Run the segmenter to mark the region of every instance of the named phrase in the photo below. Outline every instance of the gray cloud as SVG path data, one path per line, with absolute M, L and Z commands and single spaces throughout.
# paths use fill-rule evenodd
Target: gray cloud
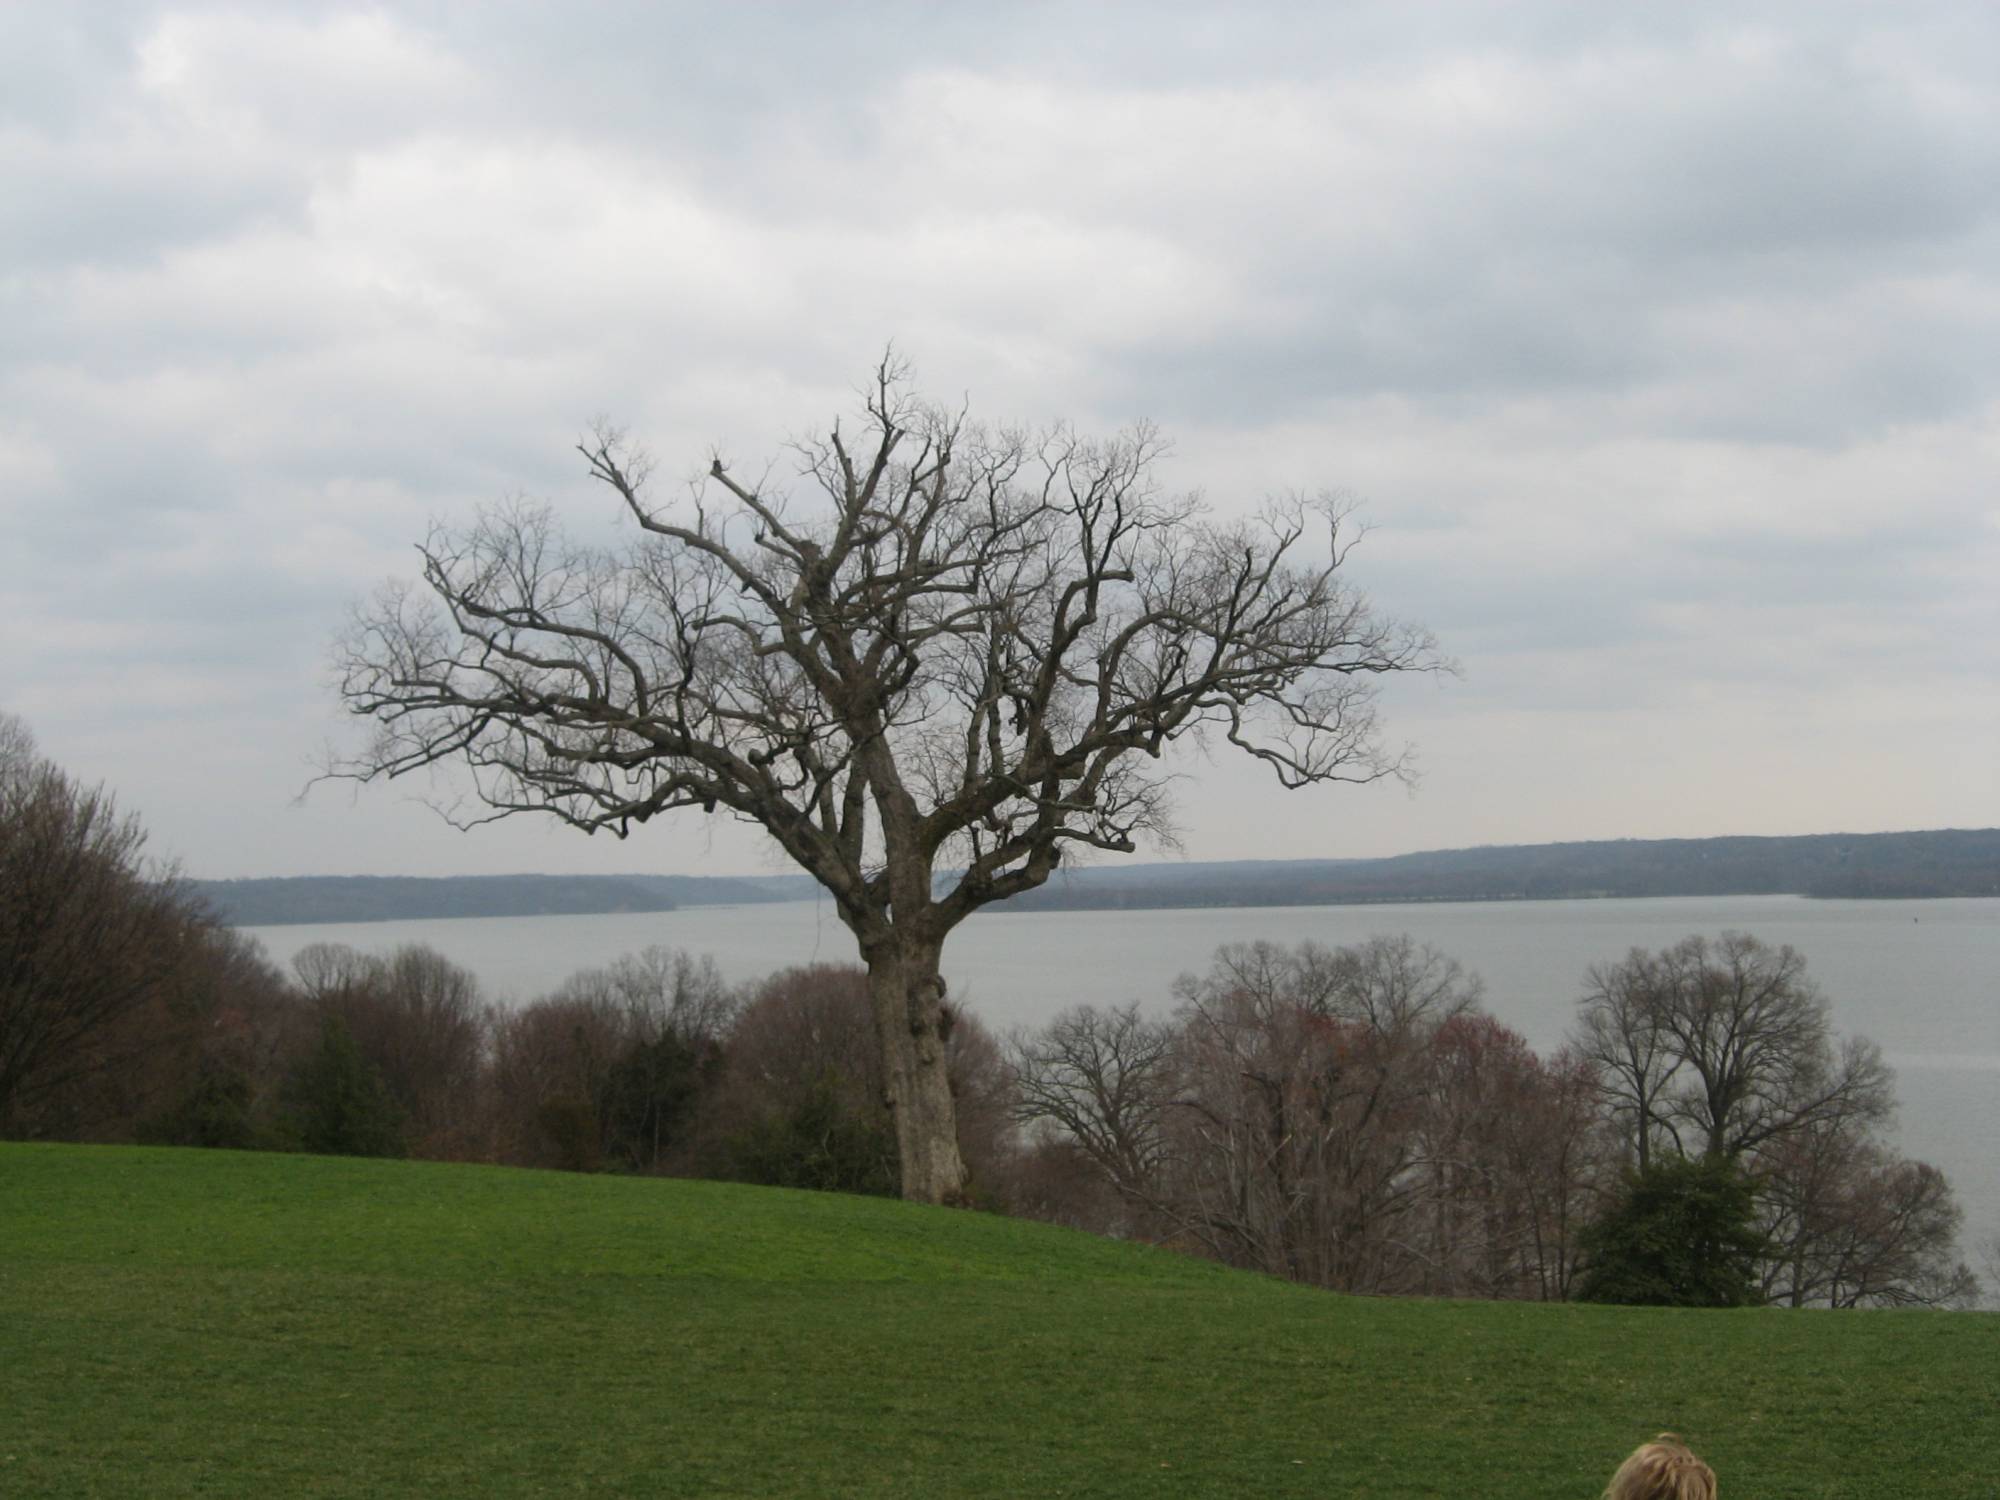
M 692 825 L 609 850 L 526 829 L 448 836 L 393 795 L 287 803 L 334 718 L 321 660 L 346 603 L 398 570 L 428 523 L 516 491 L 552 496 L 579 527 L 615 534 L 615 513 L 583 484 L 569 442 L 600 411 L 629 423 L 679 477 L 717 444 L 746 464 L 835 413 L 886 338 L 913 354 L 928 385 L 1001 420 L 1164 421 L 1181 439 L 1168 476 L 1230 510 L 1273 490 L 1333 484 L 1366 495 L 1379 530 L 1354 563 L 1382 606 L 1433 623 L 1468 669 L 1462 685 L 1397 688 L 1390 705 L 1434 767 L 1420 800 L 1358 794 L 1323 828 L 1219 762 L 1186 792 L 1197 855 L 1383 852 L 1486 838 L 2000 821 L 2000 773 L 1991 769 L 2000 443 L 2000 25 L 1986 7 L 1712 6 L 1007 7 L 660 7 L 627 3 L 560 15 L 536 5 L 254 10 L 163 5 L 0 10 L 0 643 L 0 703 L 27 713 L 48 749 L 112 783 L 203 873 L 465 867 L 652 868 L 761 860 L 756 841 Z M 1734 715 L 1730 755 L 1683 732 L 1700 712 Z M 1644 811 L 1608 764 L 1651 767 Z M 1921 756 L 1974 767 L 1941 793 Z M 1921 719 L 1924 744 L 1897 746 L 1897 722 Z

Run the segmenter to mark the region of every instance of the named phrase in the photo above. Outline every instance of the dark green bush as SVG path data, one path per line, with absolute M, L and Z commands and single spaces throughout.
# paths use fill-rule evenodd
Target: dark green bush
M 401 1157 L 407 1153 L 403 1117 L 380 1073 L 363 1056 L 345 1022 L 335 1014 L 323 1019 L 319 1041 L 292 1077 L 288 1091 L 289 1121 L 302 1149 L 310 1153 L 375 1157 Z
M 1755 1270 L 1767 1247 L 1755 1224 L 1756 1208 L 1751 1186 L 1729 1160 L 1704 1158 L 1667 1160 L 1629 1178 L 1620 1197 L 1582 1235 L 1583 1271 L 1578 1296 L 1588 1302 L 1681 1307 L 1738 1307 L 1760 1303 Z
M 860 1112 L 844 1099 L 838 1080 L 829 1073 L 782 1112 L 762 1116 L 733 1139 L 729 1153 L 730 1177 L 755 1184 L 894 1196 L 900 1191 L 896 1141 L 885 1111 Z
M 164 1113 L 141 1126 L 137 1134 L 148 1144 L 234 1149 L 255 1149 L 268 1143 L 253 1114 L 253 1083 L 242 1070 L 227 1066 L 203 1066 L 185 1092 Z
M 692 1114 L 711 1068 L 704 1068 L 703 1051 L 671 1031 L 652 1040 L 635 1042 L 612 1068 L 601 1087 L 604 1151 L 620 1164 L 638 1172 L 657 1169 L 666 1150 L 677 1142 Z

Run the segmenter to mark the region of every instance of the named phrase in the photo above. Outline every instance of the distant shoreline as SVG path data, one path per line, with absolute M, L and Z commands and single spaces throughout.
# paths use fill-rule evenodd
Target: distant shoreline
M 1089 866 L 1061 871 L 1047 885 L 987 909 L 999 911 L 1108 911 L 1791 895 L 1811 899 L 1899 900 L 2000 897 L 2000 829 L 1665 840 L 1621 840 L 1443 850 L 1377 859 L 1203 862 Z M 571 876 L 523 875 L 450 877 L 314 876 L 189 883 L 223 920 L 238 927 L 539 915 L 595 915 L 810 899 L 819 889 L 809 877 Z

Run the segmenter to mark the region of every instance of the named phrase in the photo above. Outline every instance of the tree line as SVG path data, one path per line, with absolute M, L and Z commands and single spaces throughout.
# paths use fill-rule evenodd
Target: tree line
M 1184 1249 L 1316 1285 L 1367 1293 L 1850 1306 L 1965 1302 L 1975 1282 L 1955 1253 L 1960 1214 L 1943 1174 L 1890 1148 L 1893 1081 L 1872 1044 L 1838 1038 L 1798 953 L 1730 933 L 1592 968 L 1569 1042 L 1546 1058 L 1483 1009 L 1478 981 L 1452 960 L 1403 936 L 1340 949 L 1238 944 L 1177 986 L 1173 1011 L 1080 1007 L 1002 1039 L 949 1003 L 940 1028 L 958 1143 L 976 1204 Z M 147 861 L 140 824 L 36 754 L 20 722 L 0 716 L 0 1136 L 280 1149 L 710 1177 L 810 1188 L 896 1194 L 902 1169 L 868 973 L 858 966 L 810 965 L 732 987 L 709 960 L 657 948 L 575 974 L 552 992 L 512 1009 L 487 1002 L 472 974 L 422 946 L 375 955 L 332 944 L 303 949 L 287 974 L 206 909 L 169 868 Z
M 1797 952 L 1728 933 L 1591 968 L 1570 1039 L 1547 1058 L 1483 1010 L 1478 982 L 1447 956 L 1400 936 L 1335 950 L 1254 943 L 1221 948 L 1207 974 L 1182 978 L 1172 1015 L 1082 1006 L 1011 1045 L 1016 1109 L 1040 1151 L 1070 1155 L 1098 1196 L 1077 1222 L 1183 1245 L 1231 1264 L 1352 1292 L 1720 1305 L 1963 1305 L 1977 1297 L 1977 1280 L 1956 1253 L 1962 1214 L 1942 1172 L 1896 1154 L 1885 1137 L 1894 1109 L 1893 1079 L 1872 1043 L 1839 1039 Z
M 727 986 L 711 961 L 655 948 L 573 976 L 552 993 L 510 1010 L 487 1002 L 473 974 L 421 945 L 373 955 L 335 944 L 307 947 L 283 973 L 252 940 L 224 924 L 170 864 L 149 858 L 144 827 L 104 788 L 86 786 L 40 755 L 21 720 L 0 713 L 0 1138 L 151 1143 L 459 1160 L 574 1169 L 688 1173 L 859 1192 L 898 1189 L 898 1155 L 864 970 L 824 966 L 788 970 L 746 987 Z M 961 1140 L 986 1173 L 1012 1126 L 997 1082 L 1005 1072 L 999 1045 L 973 1018 L 952 1016 L 946 1040 L 949 1085 L 961 1103 Z

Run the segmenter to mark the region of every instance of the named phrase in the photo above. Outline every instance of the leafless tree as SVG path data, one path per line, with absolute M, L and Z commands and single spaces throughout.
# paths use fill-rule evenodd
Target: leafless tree
M 704 1148 L 699 1100 L 720 1069 L 723 1042 L 736 1014 L 737 999 L 711 958 L 655 946 L 571 976 L 544 1004 L 579 1019 L 571 1061 L 589 1083 L 544 1109 L 544 1124 L 594 1137 L 607 1155 L 636 1171 L 686 1171 Z M 577 1115 L 578 1099 L 592 1106 Z
M 779 970 L 755 985 L 739 1009 L 728 1037 L 730 1082 L 753 1097 L 760 1107 L 779 1107 L 795 1100 L 821 1079 L 835 1080 L 855 1109 L 881 1109 L 880 1051 L 874 1044 L 867 974 L 853 965 L 818 963 Z
M 1147 1020 L 1138 1008 L 1069 1010 L 1039 1031 L 1016 1035 L 1011 1048 L 1021 1119 L 1037 1128 L 1025 1173 L 1033 1211 L 1081 1225 L 1171 1241 L 1231 1263 L 1346 1290 L 1564 1299 L 1578 1271 L 1579 1239 L 1618 1163 L 1592 1067 L 1569 1051 L 1544 1062 L 1520 1037 L 1481 1012 L 1479 982 L 1450 959 L 1404 936 L 1338 949 L 1253 943 L 1220 948 L 1208 972 L 1179 981 L 1180 1006 L 1170 1020 Z
M 911 398 L 895 360 L 885 358 L 866 394 L 864 422 L 796 445 L 801 492 L 714 461 L 684 502 L 659 504 L 646 489 L 651 462 L 609 429 L 581 445 L 590 474 L 617 494 L 639 534 L 615 552 L 566 542 L 548 509 L 514 503 L 422 544 L 422 588 L 391 587 L 360 613 L 336 651 L 345 703 L 376 723 L 371 744 L 336 772 L 367 780 L 449 763 L 470 771 L 472 822 L 531 810 L 616 835 L 673 809 L 720 810 L 759 826 L 830 893 L 864 960 L 906 1197 L 952 1201 L 964 1184 L 947 1076 L 940 952 L 949 933 L 976 909 L 1041 885 L 1074 847 L 1129 852 L 1167 819 L 1166 747 L 1205 730 L 1260 760 L 1288 787 L 1406 775 L 1406 756 L 1383 747 L 1373 691 L 1380 676 L 1443 666 L 1429 633 L 1377 615 L 1343 570 L 1356 533 L 1339 505 L 1293 498 L 1270 504 L 1256 522 L 1219 524 L 1157 483 L 1163 440 L 1144 426 L 1107 441 L 991 430 Z
M 1688 1083 L 1674 1103 L 1677 1112 L 1707 1155 L 1734 1158 L 1808 1124 L 1852 1118 L 1870 1124 L 1885 1121 L 1893 1110 L 1893 1080 L 1874 1044 L 1856 1037 L 1834 1047 L 1827 1002 L 1805 973 L 1805 959 L 1789 946 L 1773 949 L 1745 933 L 1724 933 L 1716 942 L 1693 936 L 1661 954 L 1667 986 L 1659 996 L 1661 1021 L 1674 1053 L 1684 1061 Z
M 0 715 L 0 1133 L 71 1133 L 76 1126 L 56 1104 L 84 1080 L 116 1066 L 149 1041 L 119 1023 L 161 997 L 213 925 L 167 870 L 145 859 L 145 832 L 136 819 L 119 814 L 108 791 L 80 786 L 54 765 L 35 757 L 32 740 L 17 720 Z
M 29 771 L 37 761 L 36 741 L 26 722 L 16 715 L 0 711 L 0 785 L 4 785 Z
M 307 1000 L 322 1016 L 338 1015 L 364 1057 L 378 1070 L 408 1121 L 412 1149 L 417 1155 L 450 1158 L 476 1154 L 469 1139 L 480 1113 L 478 1100 L 492 1020 L 474 975 L 427 946 L 406 945 L 385 956 L 361 953 L 342 945 L 313 944 L 294 957 L 294 969 Z
M 1592 969 L 1574 1042 L 1595 1066 L 1600 1092 L 1641 1170 L 1661 1151 L 1729 1160 L 1748 1174 L 1771 1251 L 1760 1270 L 1765 1296 L 1787 1305 L 1959 1305 L 1972 1298 L 1973 1274 L 1957 1258 L 1955 1243 L 1961 1216 L 1949 1183 L 1933 1166 L 1900 1158 L 1879 1139 L 1895 1112 L 1893 1076 L 1873 1043 L 1861 1038 L 1836 1039 L 1825 999 L 1806 974 L 1804 959 L 1790 947 L 1773 948 L 1741 932 L 1690 938 L 1654 954 L 1636 950 L 1618 965 Z
M 1642 1171 L 1651 1146 L 1664 1137 L 1681 1153 L 1739 1158 L 1790 1132 L 1849 1119 L 1871 1126 L 1884 1122 L 1893 1110 L 1893 1079 L 1873 1044 L 1856 1038 L 1835 1046 L 1826 1000 L 1805 973 L 1804 959 L 1790 946 L 1775 949 L 1744 933 L 1726 933 L 1715 940 L 1694 936 L 1656 954 L 1636 950 L 1617 966 L 1592 969 L 1574 1045 L 1597 1067 L 1611 1108 L 1624 1121 Z
M 1526 1204 L 1533 1252 L 1534 1294 L 1543 1300 L 1568 1300 L 1581 1272 L 1581 1232 L 1599 1210 L 1615 1175 L 1616 1135 L 1602 1115 L 1595 1067 L 1568 1047 L 1538 1063 L 1540 1082 L 1530 1090 L 1521 1112 L 1501 1121 L 1500 1144 L 1513 1168 Z
M 42 1124 L 70 1137 L 119 1141 L 137 1139 L 167 1144 L 249 1145 L 256 1119 L 270 1114 L 290 1038 L 293 994 L 254 938 L 204 920 L 190 926 L 174 963 L 133 1007 L 111 1020 L 80 1050 L 99 1062 L 38 1106 Z
M 715 1108 L 717 1129 L 733 1147 L 724 1154 L 723 1174 L 796 1185 L 882 1192 L 895 1184 L 893 1123 L 885 1103 L 881 1051 L 876 1042 L 869 977 L 859 966 L 821 963 L 780 970 L 758 983 L 739 1010 L 726 1042 L 726 1062 Z
M 242 1084 L 242 1127 L 234 1143 L 248 1143 L 254 1121 L 267 1119 L 276 1111 L 286 1060 L 297 1044 L 301 1020 L 296 991 L 257 940 L 234 928 L 217 925 L 207 930 L 194 963 L 188 966 L 175 988 L 175 1007 L 192 1022 L 179 1063 L 181 1097 L 200 1096 L 205 1084 Z
M 1771 1301 L 1792 1306 L 1967 1306 L 1977 1299 L 1977 1277 L 1958 1259 L 1957 1236 L 1964 1217 L 1948 1180 L 1935 1167 L 1899 1157 L 1854 1120 L 1819 1122 L 1781 1137 L 1758 1156 L 1756 1180 L 1764 1232 L 1774 1249 L 1763 1270 L 1764 1292 Z
M 1087 1005 L 1066 1011 L 1038 1031 L 1016 1033 L 1008 1044 L 1018 1117 L 1025 1125 L 1048 1123 L 1074 1142 L 1116 1191 L 1129 1202 L 1152 1203 L 1158 1191 L 1164 1154 L 1163 1115 L 1172 1094 L 1177 1030 L 1168 1022 L 1144 1019 L 1136 1003 L 1103 1011 Z
M 1207 975 L 1182 980 L 1175 1092 L 1168 1115 L 1167 1182 L 1163 1195 L 1187 1233 L 1221 1260 L 1347 1291 L 1411 1290 L 1413 1250 L 1397 1228 L 1427 1192 L 1423 1132 L 1429 1048 L 1440 1026 L 1477 1009 L 1479 984 L 1443 955 L 1399 936 L 1334 951 L 1307 944 L 1289 951 L 1265 943 L 1225 946 Z
M 730 1025 L 738 1002 L 712 957 L 654 945 L 619 958 L 604 969 L 588 971 L 569 980 L 560 993 L 575 998 L 596 991 L 628 1013 L 638 1036 L 649 1043 L 669 1034 L 691 1046 L 718 1044 Z
M 979 1202 L 1011 1212 L 1021 1155 L 1016 1121 L 1014 1080 L 1003 1043 L 970 1009 L 954 1003 L 947 1025 L 946 1045 L 948 1081 L 952 1095 L 960 1151 Z
M 1948 1180 L 1936 1167 L 1879 1150 L 1857 1163 L 1837 1242 L 1839 1250 L 1825 1300 L 1834 1307 L 1885 1306 L 1972 1307 L 1979 1298 L 1979 1281 L 1973 1270 L 1958 1257 L 1957 1240 L 1964 1216 Z
M 1032 1128 L 1009 1162 L 1004 1198 L 1010 1213 L 1105 1237 L 1159 1242 L 1169 1237 L 1158 1231 L 1149 1211 L 1117 1193 L 1101 1170 L 1069 1136 L 1049 1123 Z
M 167 1138 L 206 1079 L 225 1074 L 248 1096 L 271 1078 L 288 996 L 256 942 L 217 924 L 167 869 L 144 858 L 145 834 L 135 818 L 119 815 L 108 791 L 84 788 L 40 755 L 24 721 L 0 712 L 0 1132 L 115 1140 Z
M 1591 966 L 1571 1046 L 1594 1070 L 1607 1111 L 1622 1127 L 1639 1170 L 1644 1173 L 1651 1164 L 1655 1143 L 1668 1129 L 1667 1099 L 1682 1061 L 1672 1050 L 1665 1029 L 1660 998 L 1667 988 L 1655 956 L 1635 948 L 1622 963 Z
M 1420 1253 L 1418 1290 L 1437 1295 L 1564 1299 L 1580 1267 L 1579 1232 L 1592 1215 L 1611 1174 L 1607 1134 L 1592 1077 L 1571 1053 L 1540 1060 L 1520 1036 L 1486 1015 L 1465 1014 L 1440 1024 L 1430 1040 L 1428 1102 L 1417 1118 L 1426 1196 L 1401 1237 Z
M 627 1047 L 624 1012 L 599 998 L 571 996 L 562 991 L 496 1016 L 489 1076 L 489 1105 L 493 1119 L 496 1155 L 502 1162 L 593 1171 L 602 1163 L 604 1130 L 601 1101 L 609 1076 Z

